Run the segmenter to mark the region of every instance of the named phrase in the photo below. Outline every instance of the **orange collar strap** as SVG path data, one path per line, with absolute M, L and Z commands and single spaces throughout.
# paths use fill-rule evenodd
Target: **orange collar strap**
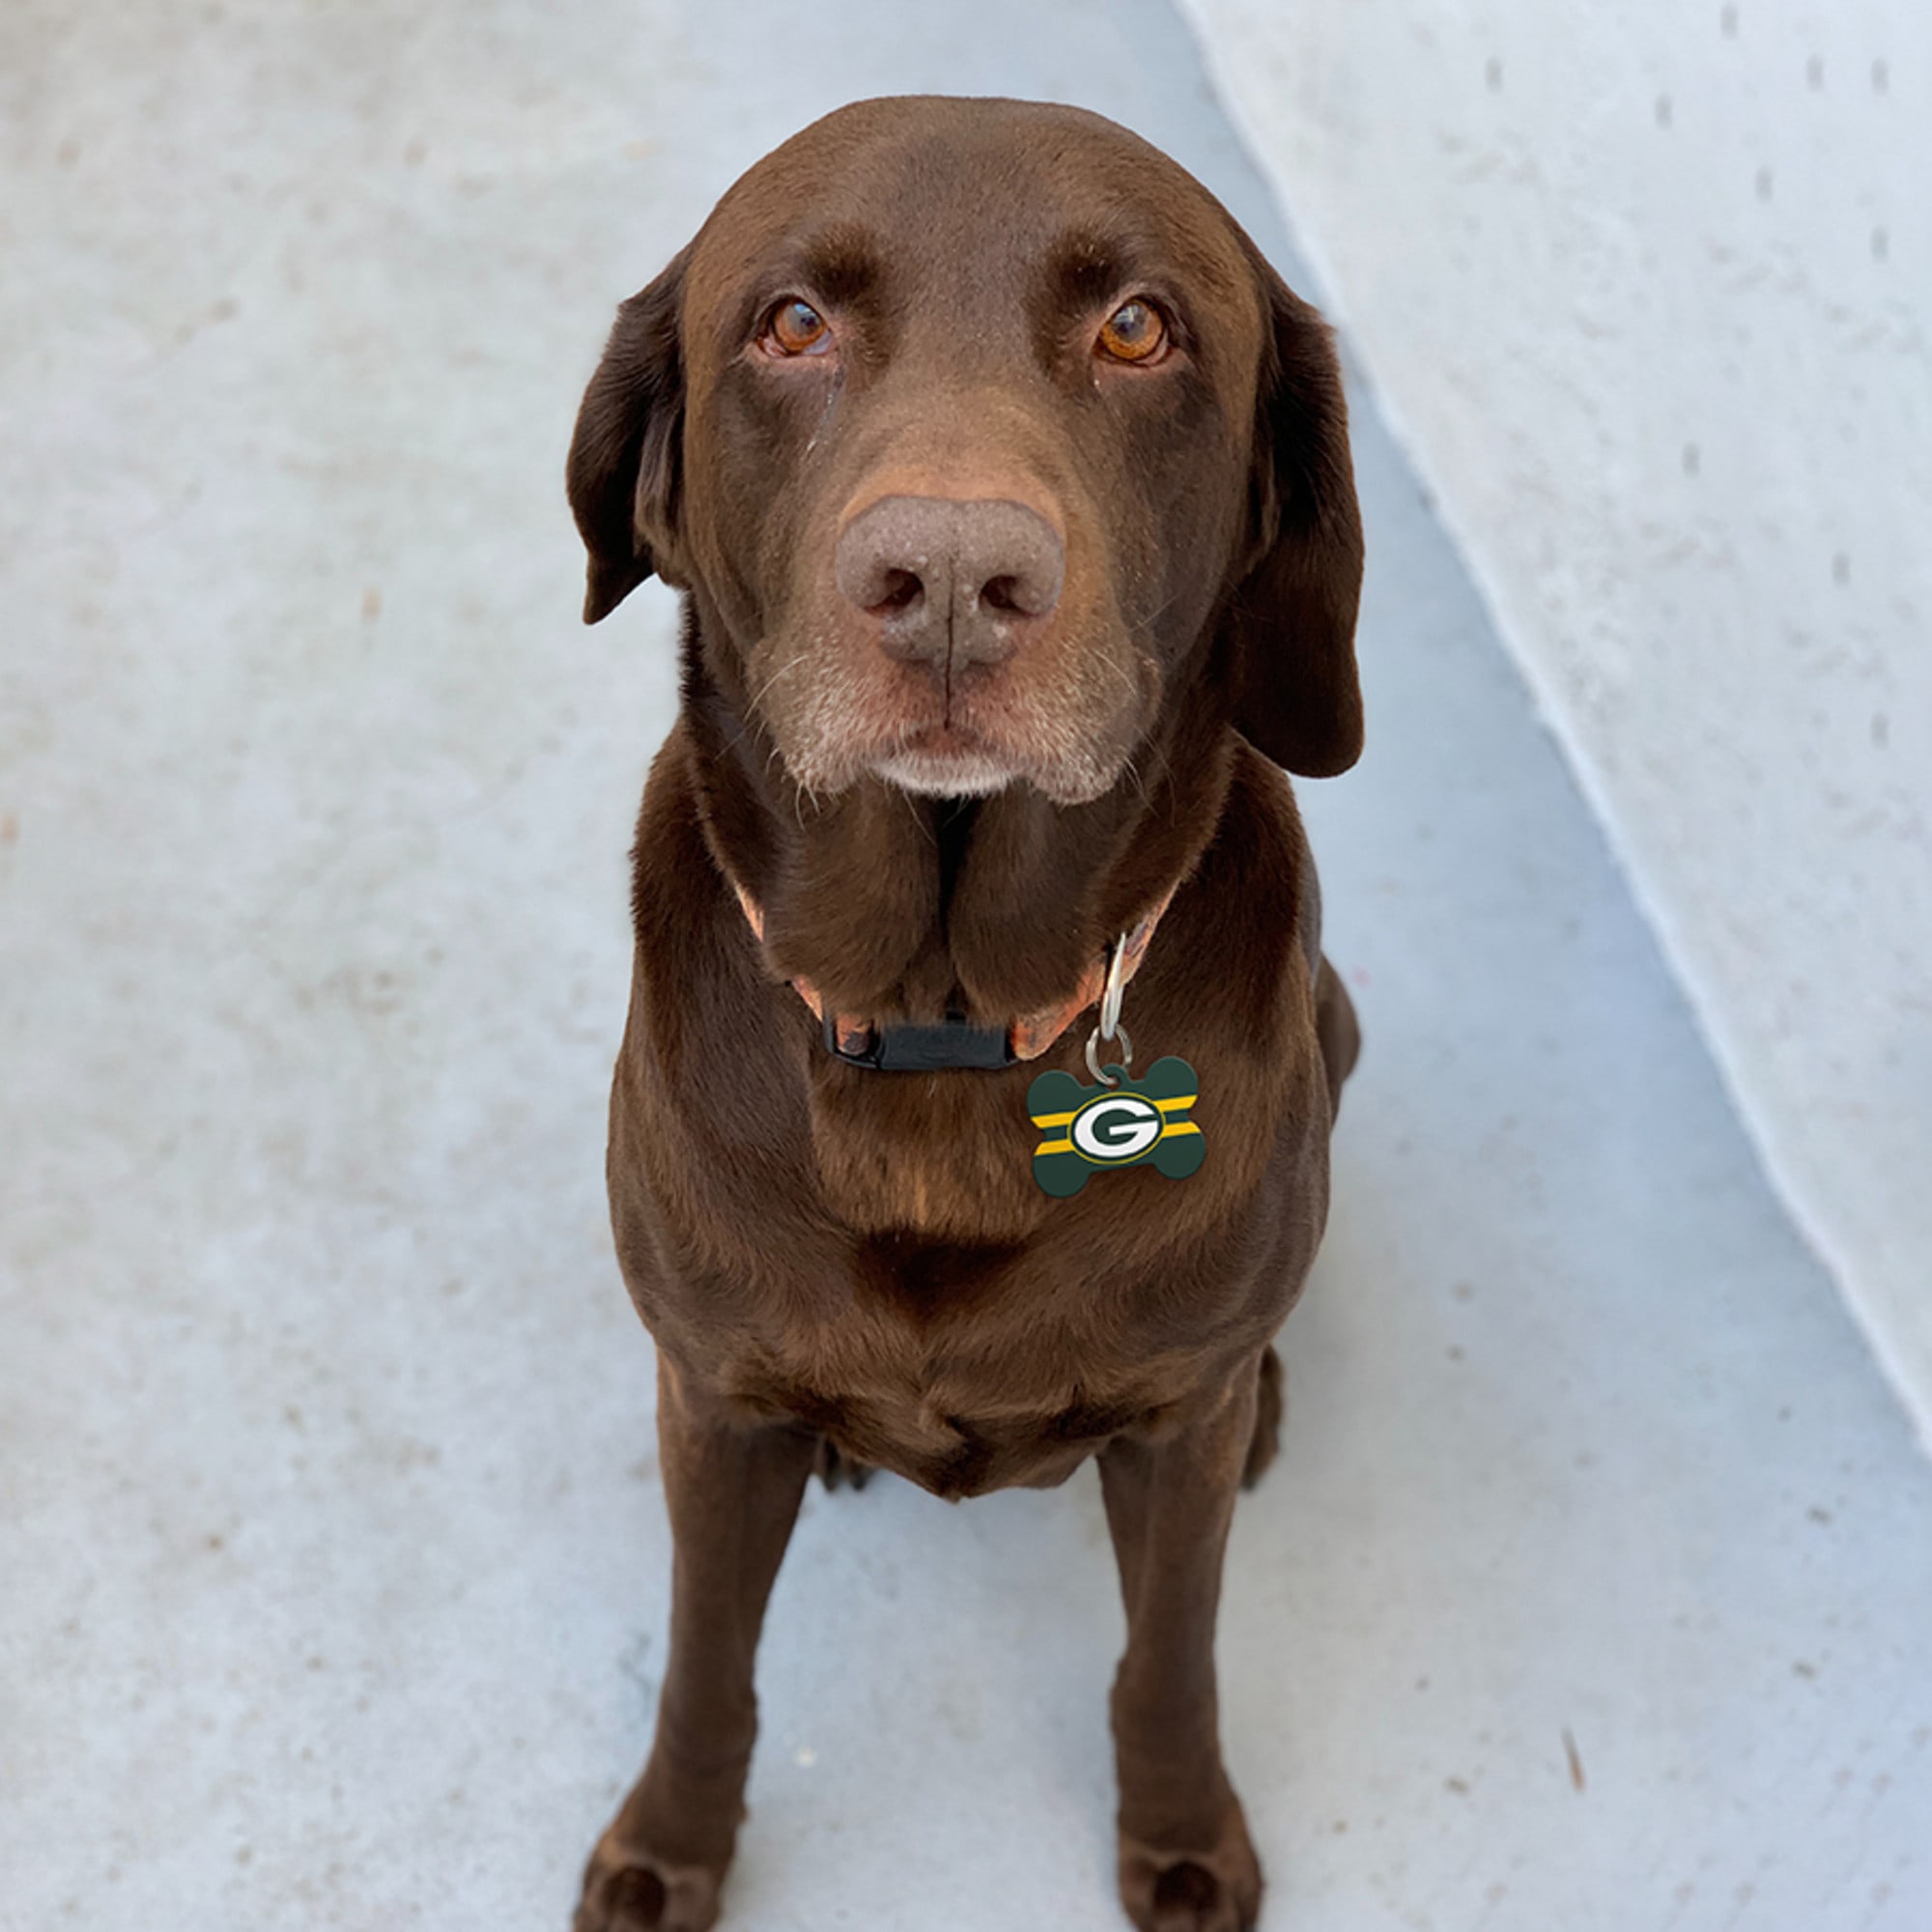
M 856 1065 L 887 1070 L 935 1070 L 948 1067 L 991 1068 L 1036 1059 L 1046 1052 L 1083 1012 L 1099 1002 L 1106 980 L 1110 952 L 1104 949 L 1089 965 L 1070 997 L 1048 1008 L 1018 1016 L 1004 1027 L 971 1027 L 959 1013 L 941 1024 L 909 1023 L 882 1026 L 865 1015 L 827 1011 L 824 1000 L 810 980 L 795 978 L 787 981 L 822 1025 L 826 1045 L 836 1056 Z M 1122 984 L 1132 980 L 1179 881 L 1122 935 Z M 754 937 L 762 944 L 765 928 L 764 913 L 746 887 L 730 880 Z

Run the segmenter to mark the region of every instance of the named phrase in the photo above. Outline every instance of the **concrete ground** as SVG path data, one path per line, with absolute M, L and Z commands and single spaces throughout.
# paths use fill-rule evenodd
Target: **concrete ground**
M 624 854 L 641 772 L 671 713 L 671 601 L 655 588 L 588 633 L 559 472 L 574 408 L 615 300 L 650 275 L 741 166 L 816 111 L 867 92 L 935 89 L 1072 98 L 1124 118 L 1196 167 L 1295 278 L 1293 253 L 1173 15 L 1155 0 L 946 10 L 469 5 L 140 9 L 17 0 L 0 17 L 0 1921 L 9 1931 L 564 1926 L 586 1845 L 643 1751 L 665 1625 L 668 1541 L 654 1466 L 649 1350 L 617 1282 L 601 1205 L 602 1109 L 627 976 Z M 1304 1932 L 1921 1932 L 1932 1923 L 1932 1478 L 1822 1274 L 1767 1191 L 1677 993 L 1437 524 L 1358 384 L 1357 448 L 1373 558 L 1362 636 L 1372 752 L 1345 781 L 1302 787 L 1369 1048 L 1342 1123 L 1329 1246 L 1285 1339 L 1293 1405 L 1284 1461 L 1236 1519 L 1222 1631 L 1228 1752 L 1273 1882 L 1265 1924 Z M 1095 1484 L 948 1508 L 896 1482 L 810 1502 L 775 1600 L 763 1669 L 765 1729 L 728 1923 L 779 1932 L 1113 1928 L 1104 1693 L 1122 1627 Z

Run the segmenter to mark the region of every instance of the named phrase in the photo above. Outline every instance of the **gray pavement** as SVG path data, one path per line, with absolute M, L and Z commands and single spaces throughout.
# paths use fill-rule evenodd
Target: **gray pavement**
M 1164 5 L 777 8 L 469 5 L 139 9 L 14 0 L 0 30 L 0 1923 L 11 1931 L 564 1926 L 588 1840 L 643 1752 L 666 1617 L 667 1534 L 655 1477 L 649 1356 L 611 1263 L 601 1193 L 603 1103 L 628 976 L 624 855 L 643 766 L 671 716 L 673 602 L 655 586 L 586 633 L 561 453 L 613 302 L 655 271 L 741 166 L 819 110 L 865 93 L 931 89 L 1075 99 L 1128 121 L 1204 175 L 1296 279 L 1283 227 Z M 1284 1460 L 1236 1520 L 1221 1639 L 1228 1747 L 1272 1883 L 1266 1925 L 1303 1932 L 1921 1932 L 1932 1923 L 1932 1478 L 1836 1299 L 1759 1176 L 1690 1018 L 1430 507 L 1357 384 L 1357 451 L 1373 558 L 1362 635 L 1372 749 L 1355 774 L 1302 790 L 1369 1048 L 1342 1122 L 1330 1243 L 1285 1340 L 1293 1400 Z M 765 1731 L 728 1922 L 777 1932 L 1114 1928 L 1104 1694 L 1122 1627 L 1095 1484 L 948 1507 L 895 1482 L 810 1502 L 775 1600 L 763 1670 Z

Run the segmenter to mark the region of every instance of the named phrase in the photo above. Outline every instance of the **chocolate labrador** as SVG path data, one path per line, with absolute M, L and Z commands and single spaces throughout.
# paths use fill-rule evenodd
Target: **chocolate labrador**
M 1325 1222 L 1330 1123 L 1358 1041 L 1348 994 L 1321 952 L 1318 885 L 1286 775 L 1343 771 L 1362 743 L 1352 640 L 1363 555 L 1338 367 L 1327 331 L 1207 190 L 1158 151 L 1096 115 L 1035 102 L 936 98 L 862 101 L 814 124 L 749 170 L 658 279 L 624 303 L 575 426 L 568 495 L 590 558 L 585 620 L 599 621 L 653 572 L 683 594 L 681 714 L 649 772 L 634 851 L 634 987 L 612 1092 L 608 1174 L 616 1247 L 633 1300 L 657 1343 L 662 1467 L 675 1548 L 669 1646 L 650 1759 L 589 1861 L 579 1932 L 698 1932 L 716 1920 L 755 1733 L 754 1645 L 806 1483 L 884 1467 L 950 1500 L 1098 1465 L 1129 1628 L 1110 1700 L 1119 1779 L 1119 1889 L 1134 1926 L 1222 1931 L 1255 1922 L 1263 1876 L 1220 1753 L 1212 1644 L 1224 1544 L 1237 1489 L 1273 1456 L 1281 1395 L 1271 1340 L 1301 1290 Z

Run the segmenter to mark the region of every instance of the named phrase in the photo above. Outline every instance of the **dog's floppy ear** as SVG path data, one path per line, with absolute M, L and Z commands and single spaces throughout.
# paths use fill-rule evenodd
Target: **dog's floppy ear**
M 681 313 L 688 246 L 643 290 L 621 304 L 604 354 L 582 399 L 567 462 L 569 502 L 589 556 L 583 621 L 595 624 L 654 572 L 674 581 L 684 397 Z
M 1293 295 L 1257 252 L 1254 263 L 1265 299 L 1270 336 L 1263 352 L 1250 483 L 1251 546 L 1230 611 L 1239 692 L 1234 722 L 1243 736 L 1271 760 L 1301 776 L 1330 777 L 1353 765 L 1362 749 L 1362 710 L 1353 641 L 1363 564 L 1363 542 L 1348 439 L 1346 402 L 1330 331 L 1316 311 Z

